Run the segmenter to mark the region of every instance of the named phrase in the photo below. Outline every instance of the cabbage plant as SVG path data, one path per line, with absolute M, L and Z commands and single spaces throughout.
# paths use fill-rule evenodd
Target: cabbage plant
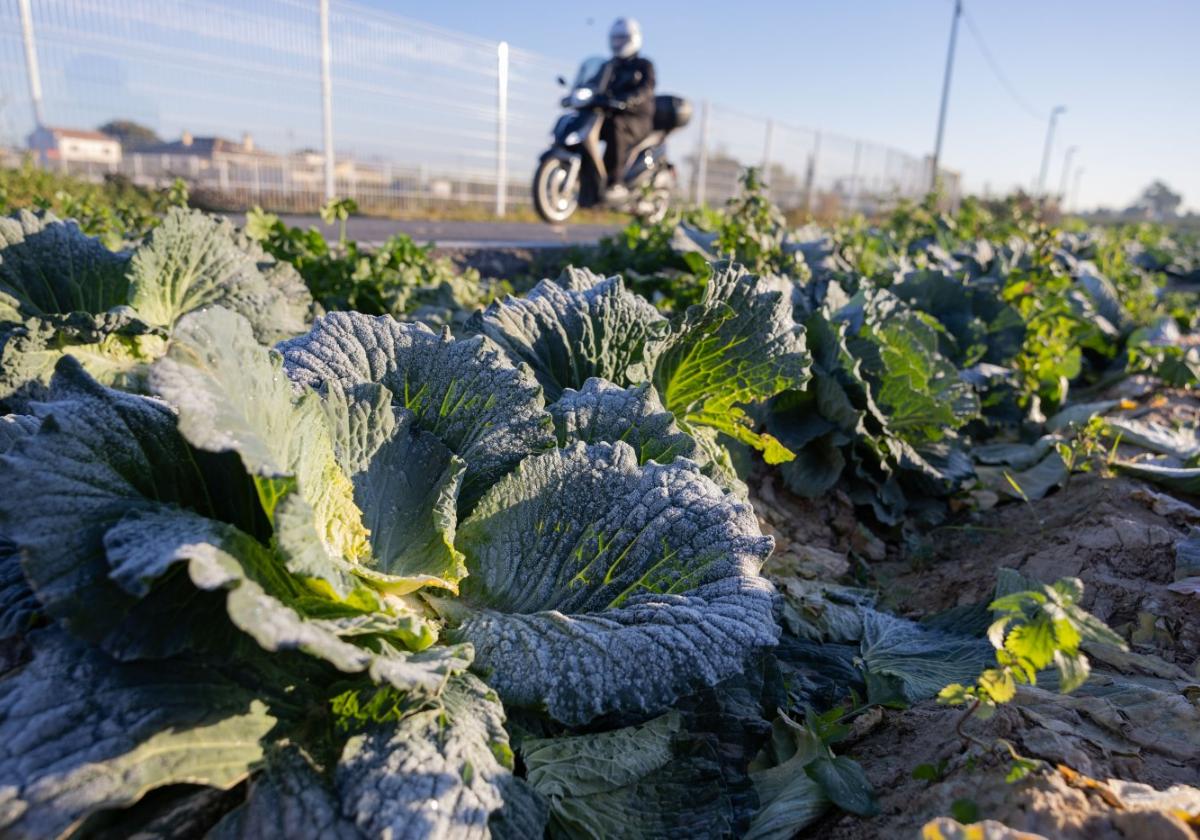
M 538 836 L 549 819 L 566 832 L 626 813 L 625 834 L 686 832 L 687 819 L 732 826 L 733 798 L 716 752 L 689 735 L 691 698 L 741 674 L 748 661 L 778 640 L 772 586 L 757 573 L 771 549 L 748 504 L 714 484 L 691 459 L 696 445 L 647 386 L 628 388 L 592 377 L 547 405 L 540 382 L 484 336 L 462 340 L 387 318 L 335 312 L 272 351 L 258 344 L 253 323 L 231 309 L 210 305 L 179 319 L 165 354 L 149 371 L 147 397 L 98 383 L 71 353 L 58 360 L 44 399 L 0 424 L 0 622 L 6 635 L 23 634 L 19 663 L 0 683 L 0 833 L 13 837 L 57 836 L 78 830 L 187 830 L 219 837 Z
M 776 396 L 764 412 L 766 429 L 798 454 L 779 469 L 789 489 L 804 497 L 819 497 L 841 482 L 856 504 L 870 508 L 877 520 L 891 526 L 918 512 L 917 505 L 930 498 L 948 496 L 973 475 L 972 464 L 958 431 L 979 415 L 980 402 L 974 389 L 938 349 L 940 330 L 930 318 L 908 306 L 887 290 L 865 288 L 849 299 L 834 285 L 834 294 L 821 305 L 812 307 L 804 321 L 813 358 L 811 385 L 803 390 L 790 390 Z
M 0 407 L 17 408 L 42 395 L 59 357 L 72 354 L 96 379 L 128 389 L 142 389 L 147 364 L 162 354 L 171 329 L 186 313 L 207 305 L 222 305 L 246 316 L 259 340 L 270 343 L 306 331 L 313 299 L 296 271 L 289 264 L 277 262 L 223 219 L 174 207 L 134 251 L 113 253 L 98 239 L 84 235 L 75 222 L 23 211 L 0 220 Z
M 756 423 L 747 408 L 788 389 L 801 389 L 808 380 L 811 359 L 806 347 L 804 328 L 793 321 L 790 284 L 780 278 L 750 274 L 738 264 L 716 263 L 699 302 L 687 308 L 674 324 L 660 314 L 647 300 L 627 290 L 620 276 L 603 278 L 587 270 L 569 268 L 555 281 L 545 280 L 522 298 L 507 297 L 495 302 L 468 322 L 468 330 L 491 337 L 512 359 L 529 365 L 550 397 L 583 387 L 589 377 L 598 376 L 622 386 L 651 385 L 657 398 L 700 447 L 699 460 L 720 466 L 728 459 L 717 435 L 756 448 L 768 464 L 789 462 L 796 455 Z

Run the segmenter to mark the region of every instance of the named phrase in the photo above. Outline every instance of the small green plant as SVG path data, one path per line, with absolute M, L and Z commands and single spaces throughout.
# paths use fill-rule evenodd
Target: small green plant
M 949 684 L 938 693 L 938 702 L 945 705 L 967 705 L 966 710 L 956 725 L 956 732 L 965 740 L 987 749 L 992 747 L 967 734 L 962 727 L 973 716 L 983 720 L 991 717 L 999 706 L 1015 699 L 1018 685 L 1036 685 L 1039 672 L 1052 667 L 1057 673 L 1059 692 L 1070 693 L 1086 682 L 1090 672 L 1089 660 L 1080 647 L 1085 641 L 1127 649 L 1124 641 L 1101 621 L 1081 607 L 1083 584 L 1076 578 L 1063 578 L 1053 584 L 1004 596 L 992 602 L 990 609 L 998 615 L 988 630 L 988 637 L 996 652 L 997 666 L 984 671 L 973 685 Z M 1003 746 L 1013 761 L 1007 780 L 1016 781 L 1041 766 L 1041 762 L 1020 756 L 1008 741 L 997 739 L 995 746 Z
M 85 233 L 100 238 L 107 247 L 118 250 L 140 239 L 160 222 L 161 216 L 172 206 L 187 207 L 188 197 L 186 185 L 178 178 L 169 189 L 159 192 L 139 187 L 123 176 L 109 173 L 101 183 L 39 168 L 27 159 L 20 167 L 0 170 L 0 215 L 6 215 L 23 208 L 51 211 L 61 219 L 74 219 Z
M 358 208 L 357 202 L 349 197 L 342 199 L 332 199 L 322 205 L 319 211 L 320 217 L 325 224 L 330 225 L 337 221 L 339 229 L 338 245 L 344 247 L 346 243 L 346 222 L 350 216 L 357 212 Z
M 783 247 L 789 233 L 787 221 L 780 209 L 768 198 L 766 185 L 759 168 L 749 167 L 741 174 L 739 193 L 729 201 L 716 229 L 717 239 L 715 247 L 718 253 L 743 264 L 756 273 L 772 273 L 785 275 L 800 280 L 806 279 L 809 274 L 801 256 Z
M 954 819 L 963 824 L 971 824 L 979 821 L 980 817 L 978 805 L 974 800 L 967 798 L 960 798 L 955 800 L 951 805 L 951 814 Z
M 1068 440 L 1056 443 L 1055 448 L 1069 473 L 1098 471 L 1103 472 L 1107 469 L 1116 446 L 1116 441 L 1110 446 L 1107 442 L 1109 425 L 1102 416 L 1094 416 Z
M 346 221 L 358 208 L 352 198 L 328 202 L 319 212 L 325 224 L 339 223 L 339 239 L 331 244 L 316 226 L 303 229 L 287 225 L 275 214 L 255 208 L 248 212 L 244 231 L 274 257 L 294 265 L 313 295 L 326 310 L 351 310 L 373 315 L 388 314 L 398 317 L 417 315 L 446 322 L 456 314 L 465 315 L 512 289 L 507 284 L 485 282 L 474 269 L 458 270 L 450 260 L 433 256 L 431 245 L 421 245 L 405 234 L 393 235 L 377 248 L 369 249 L 346 237 Z
M 923 763 L 916 766 L 911 773 L 911 777 L 915 780 L 923 780 L 931 783 L 942 780 L 945 776 L 948 763 L 946 759 L 942 758 L 936 763 Z

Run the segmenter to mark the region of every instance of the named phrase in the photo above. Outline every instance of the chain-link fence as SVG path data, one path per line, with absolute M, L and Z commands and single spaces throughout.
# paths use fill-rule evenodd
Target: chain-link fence
M 354 197 L 365 210 L 410 212 L 437 205 L 474 205 L 502 214 L 511 206 L 528 204 L 531 175 L 559 111 L 556 75 L 571 76 L 572 64 L 336 0 L 0 0 L 0 145 L 28 149 L 42 165 L 95 175 L 117 171 L 143 185 L 161 185 L 181 176 L 196 190 L 233 206 L 259 204 L 283 210 L 312 210 L 326 198 L 329 168 L 334 195 Z M 928 162 L 892 148 L 766 120 L 700 100 L 691 124 L 668 140 L 680 173 L 679 192 L 688 199 L 718 204 L 736 192 L 738 174 L 749 164 L 763 167 L 774 196 L 783 206 L 824 214 L 873 209 L 896 198 L 919 196 L 929 184 Z M 117 119 L 151 127 L 160 137 L 125 134 L 118 148 L 93 132 Z M 328 45 L 329 98 L 324 100 L 322 50 Z M 321 127 L 327 106 L 332 129 L 328 146 Z

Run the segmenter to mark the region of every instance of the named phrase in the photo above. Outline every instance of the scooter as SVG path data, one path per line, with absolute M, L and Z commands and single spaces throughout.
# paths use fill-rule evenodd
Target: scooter
M 608 206 L 650 222 L 662 221 L 668 211 L 676 180 L 675 168 L 666 157 L 665 140 L 670 133 L 686 125 L 691 118 L 692 106 L 685 98 L 663 95 L 656 96 L 652 131 L 633 148 L 623 163 L 624 171 L 620 182 L 624 189 L 621 198 L 606 196 L 607 173 L 600 145 L 601 130 L 609 112 L 602 105 L 602 95 L 608 84 L 608 60 L 593 56 L 582 63 L 568 94 L 560 104 L 570 110 L 559 118 L 553 130 L 553 145 L 542 154 L 533 179 L 532 192 L 534 208 L 542 219 L 551 224 L 564 223 L 580 207 Z M 559 84 L 566 87 L 566 79 L 558 77 Z

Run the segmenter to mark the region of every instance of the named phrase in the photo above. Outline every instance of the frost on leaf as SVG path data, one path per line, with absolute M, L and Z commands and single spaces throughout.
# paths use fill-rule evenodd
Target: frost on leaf
M 258 340 L 269 343 L 304 332 L 313 300 L 293 269 L 276 264 L 255 245 L 240 240 L 230 221 L 196 211 L 172 208 L 135 253 L 130 264 L 130 304 L 149 323 L 166 328 L 172 327 L 184 313 L 215 304 L 237 312 L 249 321 Z
M 325 581 L 343 595 L 349 590 L 347 564 L 365 559 L 369 550 L 366 530 L 353 497 L 353 486 L 338 464 L 328 421 L 319 396 L 308 389 L 296 395 L 283 372 L 280 357 L 257 344 L 245 319 L 230 311 L 216 307 L 186 316 L 178 325 L 167 354 L 151 370 L 151 388 L 179 410 L 179 430 L 196 447 L 213 452 L 236 452 L 254 479 L 265 511 L 276 525 L 278 538 L 291 557 L 290 566 L 295 572 Z M 315 530 L 326 555 L 309 550 L 304 524 Z
M 354 499 L 362 512 L 371 547 L 370 571 L 356 570 L 358 574 L 368 576 L 378 587 L 401 594 L 429 584 L 457 592 L 457 582 L 465 573 L 461 555 L 452 545 L 457 520 L 456 505 L 465 466 L 434 434 L 418 429 L 412 411 L 395 406 L 391 392 L 382 385 L 368 382 L 345 391 L 337 384 L 327 385 L 322 403 L 329 421 L 336 459 L 353 484 Z
M 672 414 L 663 407 L 657 395 L 648 384 L 623 388 L 601 379 L 588 379 L 580 390 L 566 389 L 557 401 L 547 408 L 553 418 L 560 448 L 575 442 L 592 443 L 624 441 L 634 448 L 641 462 L 654 461 L 669 463 L 676 457 L 696 458 L 697 448 L 695 441 L 678 427 Z
M 19 323 L 28 318 L 75 312 L 98 314 L 127 302 L 128 284 L 125 276 L 128 258 L 109 251 L 98 239 L 85 235 L 74 221 L 61 221 L 49 212 L 39 216 L 23 210 L 11 217 L 0 219 L 0 323 Z
M 91 375 L 107 385 L 142 391 L 146 365 L 165 350 L 165 337 L 185 313 L 217 303 L 245 315 L 259 340 L 274 341 L 305 330 L 313 299 L 291 265 L 276 264 L 255 245 L 239 238 L 230 222 L 176 208 L 131 255 L 112 253 L 97 240 L 83 235 L 75 224 L 61 222 L 49 214 L 39 218 L 27 212 L 0 221 L 0 400 L 23 411 L 31 400 L 41 399 L 56 362 L 65 354 L 76 356 Z
M 207 514 L 229 516 L 240 506 L 246 488 L 231 481 L 221 496 L 213 497 L 207 492 L 205 471 L 221 469 L 217 464 L 196 458 L 176 429 L 173 412 L 161 402 L 108 389 L 93 381 L 72 358 L 62 359 L 51 385 L 52 401 L 34 406 L 42 420 L 37 432 L 20 438 L 0 460 L 0 531 L 19 551 L 27 580 L 47 614 L 116 654 L 125 655 L 147 644 L 175 644 L 168 638 L 148 639 L 134 600 L 111 581 L 103 543 L 104 533 L 126 514 L 170 503 Z
M 631 369 L 643 363 L 646 342 L 666 336 L 670 323 L 647 300 L 627 290 L 620 276 L 602 278 L 585 269 L 567 268 L 557 281 L 544 280 L 523 298 L 506 297 L 473 316 L 468 328 L 495 341 L 514 361 L 524 362 L 531 367 L 550 400 L 556 400 L 565 388 L 581 389 L 589 378 L 598 377 L 622 385 L 632 384 Z
M 366 383 L 380 383 L 392 393 L 394 405 L 412 411 L 417 429 L 431 433 L 467 464 L 462 487 L 467 504 L 527 455 L 553 446 L 553 434 L 540 389 L 528 371 L 514 367 L 490 341 L 481 337 L 455 341 L 446 333 L 439 336 L 421 324 L 401 323 L 389 317 L 337 311 L 318 320 L 309 334 L 280 344 L 288 376 L 296 383 L 319 389 L 335 385 L 346 391 Z
M 463 599 L 471 611 L 456 633 L 476 646 L 476 665 L 507 702 L 526 707 L 546 707 L 553 718 L 569 724 L 582 724 L 608 712 L 654 713 L 668 707 L 677 697 L 740 672 L 748 655 L 777 641 L 778 629 L 771 614 L 773 589 L 757 572 L 773 543 L 761 534 L 750 506 L 725 493 L 688 461 L 639 466 L 635 451 L 625 443 L 574 446 L 530 458 L 492 489 L 460 527 L 457 545 L 466 555 L 469 574 L 463 585 Z
M 263 770 L 251 780 L 245 803 L 226 815 L 206 836 L 211 840 L 257 840 L 268 837 L 281 837 L 293 840 L 366 840 L 352 821 L 342 815 L 336 793 L 300 750 L 295 747 L 286 747 L 269 753 Z
M 411 714 L 392 726 L 379 726 L 366 733 L 349 738 L 333 775 L 344 813 L 369 837 L 385 836 L 402 840 L 439 837 L 487 840 L 489 817 L 503 806 L 503 790 L 511 779 L 512 755 L 504 725 L 504 710 L 495 694 L 476 678 L 469 674 L 453 678 L 439 698 L 439 705 Z
M 264 754 L 259 742 L 277 723 L 253 693 L 231 683 L 209 668 L 176 661 L 167 669 L 155 663 L 117 663 L 55 628 L 30 635 L 34 653 L 32 662 L 0 683 L 0 765 L 6 772 L 0 784 L 0 832 L 6 837 L 28 839 L 62 836 L 90 814 L 131 805 L 153 788 L 182 782 L 227 788 L 241 781 Z

